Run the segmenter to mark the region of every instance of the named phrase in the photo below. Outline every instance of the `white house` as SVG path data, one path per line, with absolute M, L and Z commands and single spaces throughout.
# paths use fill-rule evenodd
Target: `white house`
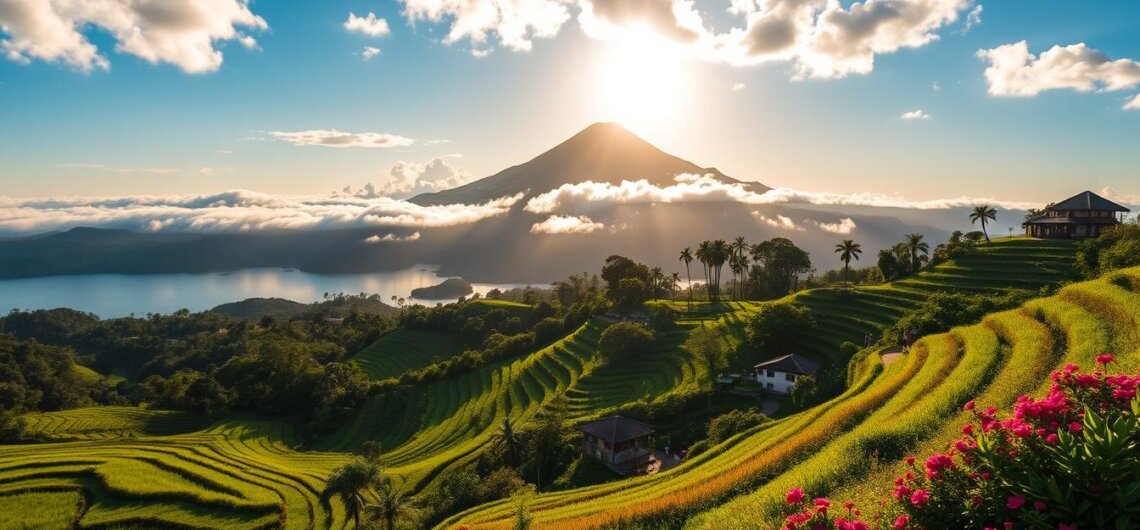
M 755 379 L 764 389 L 774 393 L 789 394 L 797 378 L 801 376 L 815 376 L 819 369 L 819 364 L 811 359 L 795 354 L 789 354 L 762 362 L 754 366 L 754 373 Z

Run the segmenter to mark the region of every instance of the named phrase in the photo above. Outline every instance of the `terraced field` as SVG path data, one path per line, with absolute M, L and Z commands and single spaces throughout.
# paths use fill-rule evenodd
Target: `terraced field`
M 473 463 L 487 446 L 498 423 L 505 417 L 524 422 L 557 397 L 564 397 L 575 420 L 594 418 L 629 402 L 658 398 L 706 384 L 708 373 L 679 346 L 694 326 L 716 326 L 730 348 L 742 343 L 746 321 L 761 303 L 675 304 L 686 312 L 652 355 L 636 361 L 601 366 L 596 361 L 597 340 L 607 323 L 595 319 L 548 347 L 458 376 L 371 398 L 347 426 L 303 451 L 292 423 L 255 418 L 227 418 L 215 423 L 181 414 L 135 408 L 108 407 L 29 416 L 29 430 L 53 443 L 0 448 L 0 515 L 51 504 L 20 522 L 31 528 L 87 527 L 242 528 L 329 528 L 346 524 L 344 508 L 336 501 L 324 506 L 317 497 L 329 473 L 369 440 L 378 440 L 385 449 L 384 463 L 406 492 L 418 492 L 449 471 Z M 973 394 L 1000 405 L 1041 384 L 1046 373 L 1060 362 L 1088 362 L 1096 354 L 1111 348 L 1131 367 L 1139 366 L 1140 268 L 1099 281 L 1069 286 L 1054 296 L 923 341 L 904 359 L 884 367 L 875 354 L 852 370 L 849 389 L 826 404 L 743 432 L 668 472 L 538 496 L 533 507 L 539 528 L 594 528 L 636 519 L 660 528 L 756 528 L 771 520 L 780 493 L 790 484 L 807 485 L 815 491 L 860 494 L 861 479 L 889 471 L 891 463 L 907 451 L 953 436 L 960 402 Z M 1064 244 L 1014 240 L 1002 241 L 893 285 L 854 289 L 854 296 L 842 299 L 829 289 L 799 293 L 793 296 L 813 309 L 822 327 L 808 354 L 841 362 L 838 345 L 883 328 L 934 291 L 990 284 L 1032 290 L 1070 278 L 1071 248 Z M 403 330 L 388 335 L 353 358 L 375 379 L 390 377 L 459 352 L 456 344 L 440 337 Z M 441 527 L 507 528 L 512 508 L 505 502 L 480 506 L 445 522 Z M 526 305 L 480 300 L 483 305 L 525 315 Z
M 669 472 L 591 487 L 539 495 L 532 508 L 540 528 L 620 527 L 634 519 L 653 528 L 751 529 L 776 526 L 783 493 L 794 486 L 805 485 L 813 495 L 856 496 L 869 476 L 890 475 L 897 460 L 917 448 L 940 446 L 955 436 L 961 423 L 960 405 L 975 396 L 985 404 L 1008 405 L 1020 394 L 1044 386 L 1050 370 L 1071 362 L 1091 367 L 1097 354 L 1111 350 L 1118 353 L 1123 369 L 1135 369 L 1140 363 L 1140 267 L 1096 281 L 1070 285 L 1051 297 L 1034 300 L 1023 307 L 989 316 L 982 323 L 923 338 L 903 360 L 886 367 L 875 361 L 856 374 L 855 383 L 842 395 L 821 406 L 744 432 Z M 511 508 L 507 503 L 495 503 L 470 510 L 445 522 L 441 527 L 509 528 Z

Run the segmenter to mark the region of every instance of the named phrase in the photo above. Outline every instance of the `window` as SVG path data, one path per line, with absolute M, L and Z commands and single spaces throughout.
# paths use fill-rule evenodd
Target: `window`
M 796 375 L 794 374 L 789 373 L 785 375 L 785 377 L 786 381 L 790 382 L 794 382 L 796 379 Z
M 772 378 L 776 377 L 775 376 L 775 372 L 773 370 L 769 369 L 770 370 L 766 370 L 766 373 L 767 377 Z
M 774 384 L 770 382 L 766 384 L 768 389 L 772 389 L 774 388 Z

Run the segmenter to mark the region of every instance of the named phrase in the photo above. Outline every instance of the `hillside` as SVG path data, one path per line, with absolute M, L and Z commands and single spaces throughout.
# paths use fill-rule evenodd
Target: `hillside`
M 37 436 L 69 442 L 0 447 L 0 500 L 14 510 L 44 502 L 82 504 L 82 511 L 60 509 L 44 515 L 89 526 L 164 526 L 326 528 L 344 525 L 347 515 L 338 500 L 323 506 L 318 495 L 329 473 L 369 440 L 381 442 L 385 468 L 408 494 L 430 488 L 441 477 L 478 461 L 503 417 L 524 421 L 556 399 L 565 398 L 573 421 L 597 417 L 627 405 L 679 395 L 704 384 L 708 373 L 678 345 L 693 326 L 715 326 L 732 346 L 741 340 L 745 321 L 762 303 L 736 302 L 718 305 L 698 304 L 665 335 L 655 354 L 637 362 L 598 365 L 596 349 L 605 321 L 594 319 L 552 344 L 519 357 L 484 365 L 477 370 L 371 398 L 347 426 L 317 442 L 314 450 L 301 450 L 297 427 L 290 422 L 248 417 L 220 418 L 206 428 L 180 415 L 135 408 L 81 409 L 41 416 L 31 426 Z M 684 520 L 709 528 L 757 527 L 770 515 L 774 493 L 791 481 L 837 491 L 854 486 L 871 451 L 892 462 L 905 450 L 943 435 L 944 421 L 967 395 L 980 393 L 999 402 L 1040 384 L 1049 367 L 1104 351 L 1133 352 L 1138 344 L 1134 322 L 1140 309 L 1140 268 L 1115 277 L 1066 287 L 1056 295 L 986 319 L 984 323 L 925 338 L 910 356 L 885 367 L 874 350 L 855 368 L 849 389 L 823 405 L 748 430 L 665 473 L 539 495 L 533 508 L 541 528 L 583 528 L 631 517 L 649 517 L 653 528 L 678 528 Z M 855 289 L 855 296 L 839 300 L 827 289 L 794 295 L 815 310 L 825 332 L 811 354 L 834 359 L 833 346 L 885 325 L 932 292 L 988 281 L 1020 287 L 1028 292 L 1072 277 L 1063 265 L 1071 250 L 1062 245 L 1017 240 L 1000 242 L 892 285 Z M 437 337 L 402 330 L 389 334 L 353 359 L 378 380 L 455 354 L 459 347 Z M 494 502 L 448 520 L 442 527 L 504 528 L 512 507 Z M 520 312 L 528 306 L 481 300 L 474 304 Z
M 660 150 L 616 123 L 595 123 L 560 144 L 525 163 L 511 167 L 485 178 L 445 191 L 421 194 L 410 200 L 415 203 L 424 205 L 457 203 L 476 204 L 497 198 L 521 193 L 530 196 L 557 188 L 563 184 L 572 184 L 589 180 L 616 184 L 622 181 L 643 179 L 662 187 L 674 184 L 673 178 L 679 174 L 710 174 L 722 182 L 737 183 L 741 181 L 725 176 L 715 168 L 704 168 Z M 750 189 L 759 193 L 770 189 L 762 184 L 751 182 L 745 184 Z

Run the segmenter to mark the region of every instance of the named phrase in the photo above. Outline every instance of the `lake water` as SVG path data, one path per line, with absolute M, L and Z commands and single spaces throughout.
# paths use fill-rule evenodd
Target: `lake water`
M 225 273 L 130 275 L 108 274 L 46 277 L 8 280 L 0 280 L 0 311 L 6 313 L 12 308 L 28 310 L 66 307 L 94 313 L 104 318 L 172 312 L 184 308 L 194 312 L 206 310 L 221 304 L 257 297 L 275 297 L 306 303 L 322 300 L 325 293 L 378 294 L 387 304 L 392 296 L 410 298 L 411 289 L 435 285 L 447 278 L 436 275 L 436 266 L 422 265 L 399 271 L 361 274 L 327 275 L 313 274 L 290 269 L 251 269 Z M 495 288 L 505 289 L 526 286 L 522 284 L 473 284 L 474 291 L 483 294 Z M 427 305 L 456 300 L 410 300 Z

